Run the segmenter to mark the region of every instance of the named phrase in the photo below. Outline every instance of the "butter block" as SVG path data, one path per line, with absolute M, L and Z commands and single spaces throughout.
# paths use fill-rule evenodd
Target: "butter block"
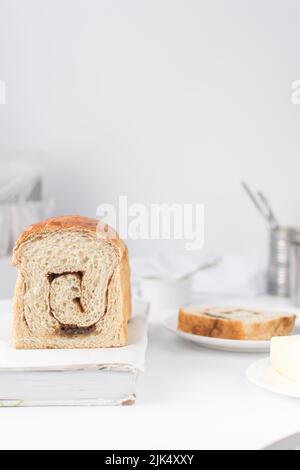
M 280 337 L 276 337 L 272 338 L 271 343 L 271 362 L 272 368 L 284 376 L 290 379 L 295 382 L 300 383 L 300 335 L 296 336 Z

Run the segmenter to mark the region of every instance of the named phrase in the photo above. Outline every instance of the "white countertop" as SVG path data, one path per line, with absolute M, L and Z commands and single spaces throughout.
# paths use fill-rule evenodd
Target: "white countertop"
M 202 349 L 195 344 L 180 339 L 168 331 L 153 317 L 150 327 L 146 371 L 141 382 L 140 392 L 137 404 L 131 407 L 67 408 L 0 408 L 0 449 L 200 449 L 259 449 L 277 439 L 300 430 L 300 401 L 272 394 L 258 388 L 248 382 L 245 376 L 246 369 L 251 363 L 265 355 L 227 353 Z

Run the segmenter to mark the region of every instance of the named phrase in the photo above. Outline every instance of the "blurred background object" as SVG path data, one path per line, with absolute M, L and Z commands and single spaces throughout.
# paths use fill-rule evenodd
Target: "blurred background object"
M 39 164 L 28 161 L 21 161 L 18 160 L 14 161 L 0 161 L 0 168 L 1 172 L 0 181 L 0 204 L 17 204 L 29 201 L 40 201 L 42 198 L 43 185 L 42 180 L 42 170 Z
M 247 183 L 243 181 L 241 184 L 244 189 L 257 210 L 261 214 L 267 225 L 270 230 L 276 230 L 279 226 L 278 221 L 270 204 L 265 194 L 260 191 L 255 192 L 251 189 Z
M 16 275 L 15 270 L 10 269 L 10 263 L 11 253 L 15 242 L 26 227 L 47 217 L 51 214 L 54 208 L 54 199 L 44 199 L 43 182 L 43 165 L 33 160 L 24 159 L 22 160 L 10 160 L 4 159 L 0 161 L 0 271 L 0 297 L 4 298 L 12 296 L 12 291 Z
M 26 161 L 0 161 L 0 257 L 8 256 L 11 252 L 15 241 L 21 234 L 26 227 L 49 216 L 54 207 L 54 200 L 44 200 L 43 195 L 43 170 L 41 165 L 34 162 Z
M 300 230 L 293 230 L 290 234 L 290 242 L 291 246 L 290 259 L 290 279 L 291 297 L 292 301 L 295 306 L 300 307 Z
M 268 281 L 267 279 L 268 293 L 271 295 L 282 297 L 288 297 L 290 294 L 291 270 L 291 236 L 294 229 L 283 227 L 278 227 L 270 230 L 269 264 L 268 269 Z
M 150 257 L 136 257 L 131 260 L 133 293 L 147 301 L 152 297 L 155 307 L 171 307 L 175 304 L 180 305 L 197 302 L 200 296 L 204 294 L 212 299 L 216 296 L 231 297 L 235 295 L 246 298 L 258 296 L 266 292 L 266 268 L 262 260 L 257 259 L 253 252 L 246 255 L 235 253 L 228 253 L 221 256 L 206 251 L 200 252 L 173 252 L 169 250 Z M 186 276 L 194 271 L 191 277 Z M 202 265 L 203 269 L 199 269 Z
M 290 270 L 291 248 L 291 234 L 295 229 L 283 227 L 280 226 L 277 218 L 268 199 L 262 191 L 253 191 L 246 182 L 241 182 L 242 186 L 253 204 L 263 218 L 269 231 L 269 261 L 267 277 L 267 290 L 268 294 L 281 297 L 288 297 L 290 294 L 290 289 L 291 275 Z

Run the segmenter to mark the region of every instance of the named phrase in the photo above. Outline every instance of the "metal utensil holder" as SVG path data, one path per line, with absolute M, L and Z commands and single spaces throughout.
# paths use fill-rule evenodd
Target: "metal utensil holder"
M 291 298 L 292 302 L 295 306 L 300 307 L 300 230 L 294 230 L 292 234 L 291 241 L 291 248 L 290 271 L 290 276 Z
M 290 278 L 291 256 L 291 239 L 293 231 L 291 228 L 278 227 L 270 231 L 270 252 L 269 257 L 268 280 L 268 294 L 281 297 L 288 297 L 290 294 Z

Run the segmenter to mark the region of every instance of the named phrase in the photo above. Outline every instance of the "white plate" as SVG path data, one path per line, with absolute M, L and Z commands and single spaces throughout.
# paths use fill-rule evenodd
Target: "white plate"
M 164 322 L 165 327 L 170 331 L 174 333 L 183 338 L 196 343 L 203 347 L 211 349 L 219 350 L 223 351 L 245 353 L 265 353 L 270 351 L 270 341 L 253 341 L 235 340 L 221 339 L 201 336 L 183 332 L 177 329 L 178 313 L 174 313 L 166 318 Z
M 246 373 L 248 380 L 254 384 L 271 392 L 291 397 L 300 399 L 300 384 L 292 381 L 274 370 L 271 366 L 270 359 L 266 358 L 267 359 L 260 360 L 251 365 L 248 369 Z

